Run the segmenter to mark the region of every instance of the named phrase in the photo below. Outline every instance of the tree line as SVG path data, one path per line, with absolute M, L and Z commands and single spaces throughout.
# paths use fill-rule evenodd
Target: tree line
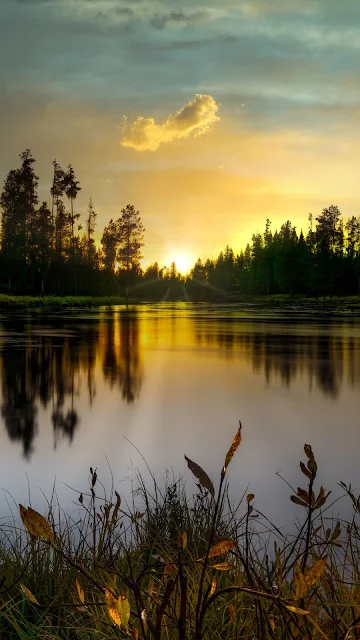
M 88 204 L 86 219 L 82 224 L 75 208 L 76 199 L 81 188 L 71 164 L 64 170 L 57 161 L 53 160 L 53 174 L 48 201 L 39 202 L 38 193 L 39 179 L 34 170 L 35 159 L 28 148 L 20 155 L 21 167 L 9 171 L 0 197 L 1 219 L 0 283 L 2 291 L 16 294 L 99 295 L 103 293 L 118 293 L 118 287 L 127 287 L 129 282 L 141 274 L 140 264 L 144 230 L 139 213 L 131 204 L 122 209 L 118 220 L 110 220 L 103 232 L 100 249 L 96 247 L 94 237 L 97 216 L 91 197 Z
M 145 230 L 139 213 L 131 203 L 124 207 L 118 220 L 109 220 L 102 233 L 100 247 L 96 246 L 94 238 L 97 215 L 90 197 L 86 217 L 82 222 L 76 210 L 76 199 L 81 188 L 71 163 L 64 170 L 55 159 L 48 201 L 39 202 L 38 193 L 39 179 L 34 170 L 35 159 L 28 149 L 20 154 L 21 166 L 11 170 L 6 177 L 0 199 L 1 214 L 0 287 L 1 293 L 75 295 L 130 294 L 136 297 L 147 299 L 215 300 L 223 297 L 237 297 L 253 295 L 288 294 L 292 296 L 299 294 L 320 296 L 360 294 L 360 217 L 353 216 L 346 221 L 337 205 L 329 205 L 316 217 L 309 213 L 307 230 L 298 232 L 289 219 L 277 230 L 272 232 L 270 219 L 266 220 L 264 232 L 254 234 L 245 249 L 236 254 L 229 245 L 214 259 L 198 259 L 188 275 L 180 275 L 174 262 L 170 267 L 161 267 L 157 261 L 143 271 L 141 264 Z

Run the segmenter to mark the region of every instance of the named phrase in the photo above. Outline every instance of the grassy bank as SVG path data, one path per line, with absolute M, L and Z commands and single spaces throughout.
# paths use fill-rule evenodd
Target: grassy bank
M 101 296 L 97 297 L 87 296 L 46 296 L 42 297 L 38 296 L 19 296 L 0 294 L 0 309 L 55 309 L 78 308 L 85 308 L 126 304 L 125 297 L 115 296 Z
M 286 536 L 264 515 L 257 511 L 255 495 L 244 495 L 238 505 L 232 505 L 226 481 L 227 469 L 240 444 L 242 431 L 238 429 L 215 484 L 199 466 L 187 458 L 187 464 L 197 480 L 198 491 L 190 500 L 179 482 L 160 489 L 154 479 L 151 492 L 140 477 L 130 505 L 122 503 L 120 495 L 115 490 L 108 496 L 95 471 L 90 469 L 89 490 L 76 496 L 79 508 L 71 515 L 63 513 L 53 497 L 45 517 L 21 506 L 22 528 L 14 521 L 1 525 L 0 574 L 0 638 L 68 639 L 119 638 L 167 640 L 262 639 L 277 640 L 291 638 L 346 640 L 360 638 L 359 499 L 343 484 L 344 497 L 352 501 L 354 515 L 350 522 L 335 522 L 327 517 L 331 508 L 329 495 L 318 483 L 316 461 L 310 445 L 305 445 L 301 468 L 303 483 L 288 505 L 299 511 L 294 535 Z
M 319 298 L 302 296 L 297 296 L 293 298 L 287 295 L 271 295 L 269 296 L 260 296 L 249 298 L 247 303 L 263 308 L 275 308 L 291 311 L 291 310 L 325 312 L 360 312 L 360 296 L 336 296 L 323 298 Z
M 292 298 L 287 295 L 271 295 L 266 296 L 223 298 L 208 304 L 238 305 L 239 309 L 266 310 L 266 309 L 279 310 L 289 313 L 299 312 L 304 313 L 344 315 L 360 315 L 360 296 L 344 297 L 320 298 L 298 297 Z M 96 297 L 90 296 L 20 296 L 0 294 L 0 310 L 23 309 L 47 309 L 58 310 L 69 308 L 86 308 L 127 304 L 123 296 L 100 296 Z M 128 304 L 141 304 L 141 299 L 129 298 Z M 158 303 L 162 300 L 147 300 L 148 303 L 154 302 Z M 181 300 L 167 301 L 174 304 Z M 206 304 L 206 300 L 199 304 Z M 198 304 L 198 300 L 193 303 Z

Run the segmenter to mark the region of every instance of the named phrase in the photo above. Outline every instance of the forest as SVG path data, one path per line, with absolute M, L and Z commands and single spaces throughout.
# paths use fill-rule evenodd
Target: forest
M 39 179 L 34 167 L 36 161 L 28 148 L 20 156 L 20 167 L 10 170 L 5 180 L 0 198 L 1 216 L 0 293 L 19 295 L 86 295 L 91 296 L 114 295 L 129 295 L 134 299 L 157 300 L 182 300 L 207 301 L 279 294 L 314 296 L 360 295 L 360 217 L 353 216 L 345 221 L 338 206 L 332 204 L 324 208 L 319 215 L 308 214 L 308 228 L 299 232 L 290 220 L 285 221 L 279 230 L 272 231 L 270 219 L 266 219 L 264 232 L 254 234 L 244 250 L 236 254 L 228 244 L 216 259 L 197 260 L 189 274 L 179 274 L 175 263 L 163 268 L 157 261 L 144 270 L 141 266 L 145 230 L 139 213 L 131 203 L 122 208 L 118 219 L 109 221 L 103 230 L 99 247 L 95 241 L 97 212 L 90 197 L 85 220 L 76 212 L 76 199 L 81 187 L 71 163 L 64 170 L 55 159 L 48 201 L 40 202 L 38 196 Z

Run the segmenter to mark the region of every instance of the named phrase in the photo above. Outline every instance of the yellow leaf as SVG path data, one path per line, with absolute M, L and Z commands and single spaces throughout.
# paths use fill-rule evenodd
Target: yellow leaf
M 26 528 L 31 535 L 38 538 L 42 538 L 48 541 L 53 545 L 55 545 L 55 539 L 54 534 L 49 524 L 43 516 L 34 510 L 30 506 L 27 510 L 23 505 L 19 504 L 20 511 L 20 515 L 23 523 Z
M 105 589 L 105 597 L 107 605 L 107 608 L 109 616 L 115 625 L 119 627 L 121 626 L 121 620 L 117 605 L 118 601 L 112 594 L 108 589 Z
M 253 494 L 248 494 L 246 500 L 247 504 L 249 504 L 255 497 L 255 495 Z
M 187 533 L 185 530 L 182 535 L 182 546 L 184 550 L 187 546 Z
M 242 426 L 240 421 L 239 423 L 239 427 L 233 439 L 232 443 L 228 452 L 226 456 L 223 468 L 221 474 L 222 477 L 224 477 L 226 473 L 226 471 L 231 461 L 241 442 L 241 432 Z
M 210 592 L 210 596 L 211 596 L 216 592 L 217 586 L 217 580 L 215 576 L 214 576 L 212 580 Z
M 20 587 L 25 596 L 27 600 L 33 604 L 38 605 L 39 605 L 39 603 L 35 597 L 27 587 L 21 583 L 20 582 Z
M 322 574 L 325 569 L 327 561 L 327 557 L 319 559 L 315 561 L 311 568 L 306 571 L 304 577 L 306 584 L 309 589 L 318 582 Z
M 85 600 L 84 593 L 84 592 L 77 578 L 76 579 L 76 586 L 78 595 L 80 600 L 83 605 Z
M 214 564 L 216 565 L 211 565 L 213 569 L 224 571 L 226 571 L 230 570 L 234 568 L 234 566 L 233 564 L 228 562 L 223 562 L 225 563 Z
M 300 608 L 289 605 L 286 605 L 286 608 L 290 611 L 298 615 L 307 615 L 310 613 Z
M 122 626 L 127 629 L 130 616 L 130 604 L 125 595 L 121 595 L 116 599 L 107 587 L 105 590 L 105 597 L 107 605 L 108 614 L 116 626 L 120 627 Z
M 299 565 L 296 565 L 296 570 L 294 578 L 295 596 L 296 599 L 300 599 L 305 598 L 311 588 L 320 578 L 325 568 L 327 560 L 328 559 L 324 558 L 315 561 L 312 567 L 308 569 L 303 573 Z
M 236 624 L 236 614 L 234 606 L 231 602 L 228 606 L 229 612 L 230 617 L 233 623 Z
M 269 616 L 269 623 L 272 630 L 273 631 L 275 631 L 275 621 L 274 616 Z
M 305 581 L 305 577 L 301 569 L 299 564 L 297 562 L 295 569 L 295 574 L 293 582 L 295 589 L 295 599 L 301 599 L 305 597 L 308 592 L 308 588 Z
M 225 538 L 214 545 L 211 548 L 208 555 L 209 558 L 215 557 L 223 554 L 235 547 L 237 546 L 237 542 L 230 539 Z
M 154 581 L 152 577 L 150 577 L 148 587 L 148 594 L 149 598 L 151 598 L 154 590 Z
M 213 484 L 211 480 L 204 470 L 196 463 L 192 461 L 185 455 L 185 459 L 187 462 L 189 468 L 195 476 L 199 481 L 202 486 L 207 489 L 213 498 L 214 500 L 215 493 Z

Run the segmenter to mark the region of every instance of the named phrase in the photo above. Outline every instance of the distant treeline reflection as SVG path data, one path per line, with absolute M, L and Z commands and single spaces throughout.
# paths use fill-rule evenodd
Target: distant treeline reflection
M 139 341 L 138 317 L 132 312 L 116 316 L 112 314 L 79 324 L 79 320 L 68 319 L 57 328 L 56 320 L 52 319 L 45 327 L 25 318 L 11 317 L 11 331 L 17 336 L 3 346 L 0 355 L 2 400 L 1 412 L 5 428 L 12 441 L 22 441 L 24 457 L 30 457 L 38 430 L 38 416 L 40 408 L 51 411 L 55 447 L 60 437 L 65 437 L 72 441 L 80 421 L 78 403 L 81 390 L 87 385 L 88 401 L 91 405 L 96 394 L 95 369 L 97 365 L 102 371 L 104 380 L 113 388 L 118 386 L 124 400 L 131 404 L 140 392 L 142 375 Z
M 353 331 L 347 320 L 335 329 L 333 324 L 306 323 L 293 321 L 289 325 L 261 320 L 249 321 L 231 317 L 217 318 L 154 315 L 143 320 L 137 310 L 109 311 L 84 316 L 50 317 L 13 315 L 0 321 L 0 334 L 3 340 L 0 352 L 1 412 L 5 430 L 12 441 L 22 443 L 24 456 L 30 458 L 41 420 L 45 425 L 50 416 L 52 424 L 55 448 L 63 437 L 71 443 L 79 426 L 81 415 L 101 392 L 102 384 L 119 392 L 119 405 L 133 403 L 139 396 L 144 375 L 142 344 L 146 344 L 155 349 L 169 346 L 175 351 L 187 346 L 220 349 L 220 357 L 225 356 L 249 362 L 254 372 L 264 376 L 269 385 L 277 376 L 285 387 L 289 387 L 301 378 L 308 380 L 309 388 L 336 399 L 344 387 L 360 387 L 360 337 L 358 326 Z M 39 416 L 45 409 L 47 413 L 46 419 Z
M 298 376 L 307 377 L 310 391 L 315 387 L 325 394 L 336 398 L 340 392 L 341 386 L 344 382 L 353 387 L 360 386 L 360 337 L 345 335 L 334 335 L 325 328 L 317 333 L 269 331 L 256 324 L 236 332 L 235 320 L 233 331 L 227 318 L 226 325 L 218 324 L 210 332 L 208 324 L 202 329 L 198 326 L 196 332 L 197 343 L 209 347 L 219 347 L 229 354 L 241 353 L 243 357 L 252 363 L 253 371 L 264 375 L 268 385 L 275 376 L 279 376 L 284 386 L 290 387 Z

